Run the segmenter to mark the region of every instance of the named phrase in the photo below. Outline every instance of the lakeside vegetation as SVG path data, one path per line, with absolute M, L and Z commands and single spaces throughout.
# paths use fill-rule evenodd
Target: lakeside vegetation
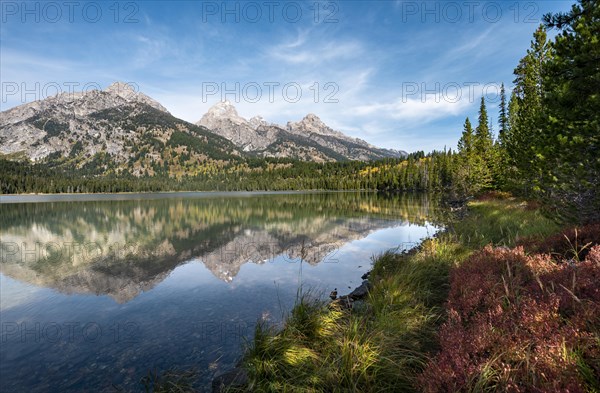
M 444 233 L 423 243 L 414 253 L 386 253 L 375 260 L 370 279 L 373 287 L 365 301 L 356 303 L 349 312 L 337 304 L 320 301 L 308 296 L 300 296 L 283 329 L 275 332 L 259 324 L 242 364 L 250 380 L 241 390 L 272 392 L 282 391 L 307 392 L 338 391 L 379 392 L 383 391 L 468 392 L 497 391 L 527 392 L 531 391 L 600 392 L 600 224 L 600 207 L 598 189 L 600 182 L 600 95 L 598 59 L 600 55 L 600 8 L 595 1 L 580 0 L 569 13 L 544 16 L 545 25 L 536 30 L 530 49 L 515 70 L 515 87 L 508 101 L 502 88 L 498 138 L 494 141 L 483 97 L 475 129 L 467 117 L 457 153 L 448 153 L 450 189 L 462 195 L 481 195 L 467 204 L 468 214 L 450 225 Z M 547 41 L 546 28 L 560 29 L 554 41 Z M 484 193 L 491 189 L 513 192 L 517 198 L 506 192 Z M 435 162 L 425 155 L 424 162 Z
M 364 302 L 357 302 L 350 311 L 308 295 L 301 296 L 290 313 L 284 329 L 276 332 L 259 324 L 243 362 L 243 366 L 248 372 L 250 383 L 241 390 L 266 392 L 287 391 L 319 392 L 324 391 L 431 391 L 598 391 L 597 381 L 600 374 L 600 295 L 596 282 L 600 274 L 600 231 L 598 226 L 590 226 L 552 236 L 559 232 L 559 226 L 547 218 L 532 204 L 506 195 L 470 202 L 467 216 L 449 226 L 448 230 L 436 237 L 425 241 L 417 251 L 402 254 L 389 252 L 376 258 L 370 278 L 373 288 Z M 540 253 L 549 247 L 555 250 L 553 255 Z M 595 240 L 585 243 L 581 241 L 587 237 Z

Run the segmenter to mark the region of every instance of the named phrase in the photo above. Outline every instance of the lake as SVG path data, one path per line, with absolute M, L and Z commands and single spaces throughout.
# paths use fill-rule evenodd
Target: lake
M 392 248 L 407 249 L 436 232 L 440 224 L 436 202 L 424 195 L 393 195 L 353 192 L 325 193 L 181 193 L 97 195 L 0 196 L 0 317 L 2 333 L 0 355 L 0 391 L 55 392 L 88 391 L 142 390 L 139 380 L 151 370 L 192 369 L 198 373 L 198 389 L 206 388 L 213 377 L 233 367 L 240 358 L 245 340 L 251 339 L 255 324 L 260 320 L 277 326 L 293 305 L 300 287 L 326 298 L 335 287 L 341 296 L 361 284 L 361 276 L 370 269 L 373 256 Z

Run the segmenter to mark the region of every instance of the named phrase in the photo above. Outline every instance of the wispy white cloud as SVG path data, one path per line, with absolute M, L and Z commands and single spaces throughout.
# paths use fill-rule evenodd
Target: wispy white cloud
M 59 71 L 62 72 L 69 71 L 81 65 L 82 62 L 67 58 L 49 58 L 19 50 L 3 47 L 1 50 L 0 65 L 1 63 L 4 76 L 6 76 L 7 68 L 19 69 L 24 67 L 30 69 L 35 69 L 41 74 L 43 70 Z
M 462 113 L 464 109 L 470 105 L 467 100 L 458 100 L 454 102 L 445 98 L 440 94 L 428 95 L 422 98 L 414 98 L 404 97 L 388 103 L 380 103 L 361 105 L 353 108 L 353 112 L 358 116 L 375 116 L 409 122 L 418 122 L 422 124 L 447 116 L 452 116 Z
M 346 60 L 358 58 L 364 54 L 363 46 L 359 41 L 353 40 L 327 39 L 312 35 L 308 29 L 297 32 L 297 36 L 272 46 L 266 46 L 263 50 L 265 57 L 270 61 L 282 61 L 285 63 L 296 65 L 309 65 L 313 66 L 322 64 L 331 61 Z

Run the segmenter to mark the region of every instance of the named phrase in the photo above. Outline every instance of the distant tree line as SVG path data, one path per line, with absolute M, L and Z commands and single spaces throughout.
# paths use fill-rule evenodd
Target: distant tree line
M 218 191 L 283 190 L 385 190 L 426 191 L 441 190 L 452 187 L 453 153 L 449 151 L 425 153 L 420 152 L 410 155 L 404 159 L 389 159 L 372 162 L 349 161 L 324 164 L 283 159 L 261 159 L 251 158 L 239 163 L 208 171 L 193 176 L 187 175 L 176 178 L 163 175 L 135 177 L 129 174 L 117 175 L 94 175 L 78 169 L 52 168 L 45 165 L 11 161 L 0 159 L 0 190 L 2 194 L 25 193 L 59 193 L 114 192 L 195 190 L 202 191 L 214 190 Z

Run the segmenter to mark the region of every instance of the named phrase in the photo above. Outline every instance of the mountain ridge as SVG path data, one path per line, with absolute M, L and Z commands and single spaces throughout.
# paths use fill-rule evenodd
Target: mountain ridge
M 226 100 L 215 103 L 196 124 L 204 127 L 227 139 L 246 152 L 252 152 L 259 156 L 265 157 L 294 158 L 302 159 L 296 151 L 300 152 L 308 150 L 314 152 L 314 159 L 318 161 L 358 160 L 363 161 L 386 158 L 401 158 L 406 156 L 407 152 L 396 150 L 379 148 L 361 139 L 348 136 L 327 126 L 317 115 L 310 113 L 297 122 L 289 121 L 283 126 L 265 121 L 261 116 L 255 116 L 248 120 L 239 115 L 234 105 L 230 101 Z
M 65 93 L 19 106 L 0 113 L 0 153 L 7 157 L 15 156 L 24 157 L 35 162 L 43 160 L 53 166 L 84 169 L 91 174 L 113 174 L 128 173 L 136 176 L 153 175 L 161 171 L 172 177 L 195 172 L 204 166 L 239 160 L 240 154 L 232 143 L 203 128 L 174 117 L 158 102 L 121 82 L 115 82 L 104 90 L 91 90 L 84 93 Z

